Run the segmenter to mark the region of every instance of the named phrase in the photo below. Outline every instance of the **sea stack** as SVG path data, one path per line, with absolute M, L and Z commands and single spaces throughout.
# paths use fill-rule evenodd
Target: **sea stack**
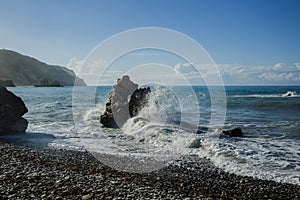
M 104 112 L 100 117 L 100 121 L 103 126 L 109 128 L 118 128 L 122 127 L 127 120 L 131 117 L 136 116 L 143 106 L 147 105 L 147 94 L 151 92 L 150 88 L 138 88 L 138 84 L 135 83 L 130 80 L 129 76 L 125 75 L 120 79 L 118 79 L 116 84 L 113 87 L 113 91 L 109 94 L 108 98 L 108 102 L 106 104 L 106 108 Z
M 20 97 L 18 97 L 4 87 L 0 86 L 0 133 L 3 134 L 9 134 L 24 133 L 26 130 L 28 125 L 28 121 L 24 118 L 22 117 L 26 112 L 27 114 L 28 110 Z

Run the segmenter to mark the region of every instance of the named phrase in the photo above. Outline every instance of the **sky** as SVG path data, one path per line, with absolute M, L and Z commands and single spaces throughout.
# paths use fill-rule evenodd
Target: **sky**
M 79 74 L 78 68 L 83 67 L 83 61 L 99 44 L 115 34 L 132 29 L 146 27 L 159 27 L 178 31 L 193 39 L 203 47 L 212 59 L 218 68 L 225 84 L 232 85 L 272 84 L 277 85 L 300 85 L 300 1 L 296 0 L 156 0 L 70 0 L 0 0 L 0 48 L 10 49 L 36 58 L 49 64 L 56 64 L 69 67 Z M 201 63 L 191 63 L 174 57 L 171 63 L 162 63 L 172 68 L 175 74 L 190 75 L 194 70 L 193 64 L 200 67 Z M 163 56 L 157 54 L 152 57 L 155 62 L 162 62 Z M 96 81 L 85 76 L 87 84 L 95 84 Z M 101 66 L 108 63 L 98 54 Z M 106 84 L 113 83 L 115 77 L 120 74 L 114 74 Z M 130 62 L 126 62 L 126 66 L 118 65 L 130 69 Z M 131 59 L 139 59 L 137 52 Z M 202 71 L 201 78 L 205 79 L 206 74 Z M 151 65 L 147 65 L 146 69 L 150 72 Z M 153 55 L 153 51 L 149 51 L 148 56 Z M 179 84 L 174 76 L 175 83 Z M 92 66 L 84 65 L 88 68 Z M 158 64 L 155 69 L 159 69 Z

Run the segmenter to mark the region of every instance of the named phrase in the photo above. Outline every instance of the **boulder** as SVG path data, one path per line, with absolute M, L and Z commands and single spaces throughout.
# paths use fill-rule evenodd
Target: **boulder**
M 24 133 L 26 130 L 28 125 L 28 121 L 22 117 L 24 114 L 28 112 L 28 111 L 24 103 L 20 97 L 18 97 L 4 87 L 0 87 L 0 133 L 10 134 L 11 133 Z
M 0 86 L 7 87 L 16 87 L 12 80 L 0 80 Z
M 242 137 L 243 135 L 243 134 L 242 130 L 238 127 L 235 128 L 227 130 L 222 130 L 222 133 L 226 135 L 229 135 L 231 137 Z
M 113 90 L 108 97 L 108 101 L 106 104 L 106 108 L 103 114 L 101 115 L 100 120 L 101 124 L 105 127 L 112 128 L 118 128 L 122 127 L 125 122 L 131 117 L 136 116 L 141 109 L 147 102 L 147 94 L 152 91 L 148 88 L 138 88 L 138 84 L 133 83 L 130 79 L 129 76 L 125 75 L 120 79 L 118 79 L 116 84 L 114 85 Z

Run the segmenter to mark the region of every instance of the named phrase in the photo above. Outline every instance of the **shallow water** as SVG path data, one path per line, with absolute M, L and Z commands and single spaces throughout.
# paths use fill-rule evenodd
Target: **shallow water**
M 24 87 L 8 88 L 23 99 L 29 111 L 25 116 L 29 123 L 27 134 L 18 136 L 11 136 L 37 145 L 82 150 L 86 149 L 93 151 L 117 155 L 132 155 L 157 159 L 170 160 L 176 159 L 183 155 L 190 154 L 208 158 L 216 165 L 230 172 L 271 180 L 300 184 L 300 94 L 300 86 L 260 87 L 254 86 L 226 87 L 226 115 L 224 127 L 229 128 L 237 125 L 245 132 L 245 136 L 241 138 L 232 138 L 220 135 L 217 124 L 206 132 L 207 128 L 210 124 L 210 119 L 216 111 L 211 109 L 211 95 L 206 87 L 164 87 L 152 86 L 153 91 L 149 99 L 149 103 L 140 113 L 137 117 L 128 120 L 121 130 L 100 128 L 99 117 L 104 108 L 106 102 L 107 94 L 111 91 L 112 87 L 83 87 L 43 88 Z M 197 148 L 187 148 L 196 139 L 200 140 L 201 146 Z M 286 95 L 290 90 L 291 96 Z M 220 107 L 225 105 L 220 104 L 216 108 Z

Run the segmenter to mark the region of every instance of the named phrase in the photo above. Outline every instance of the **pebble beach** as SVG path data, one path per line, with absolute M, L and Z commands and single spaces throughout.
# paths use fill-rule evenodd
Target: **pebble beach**
M 216 167 L 208 160 L 191 157 L 180 160 L 173 164 L 154 172 L 141 174 L 116 171 L 102 164 L 88 152 L 36 147 L 20 144 L 5 140 L 0 142 L 0 199 L 296 199 L 300 199 L 300 186 L 296 185 L 271 181 L 255 179 L 251 177 L 230 174 Z

